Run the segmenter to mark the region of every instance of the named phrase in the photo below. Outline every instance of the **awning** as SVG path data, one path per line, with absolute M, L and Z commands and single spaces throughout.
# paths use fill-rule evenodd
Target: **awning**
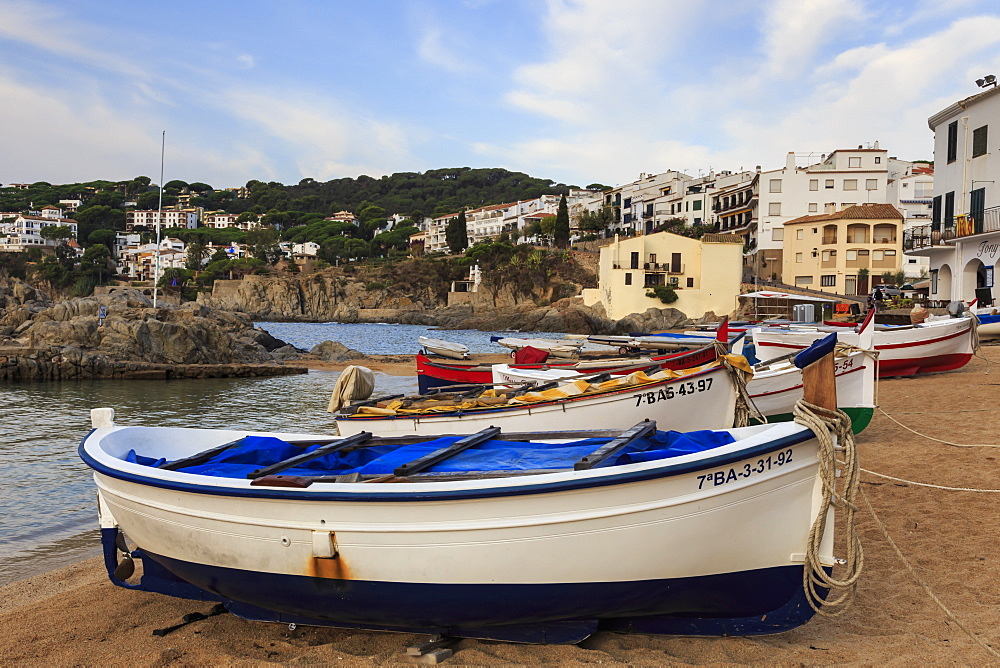
M 767 291 L 759 291 L 740 295 L 738 297 L 745 298 L 772 299 L 781 299 L 814 302 L 823 302 L 836 303 L 840 300 L 835 300 L 831 299 L 802 295 L 779 292 Z

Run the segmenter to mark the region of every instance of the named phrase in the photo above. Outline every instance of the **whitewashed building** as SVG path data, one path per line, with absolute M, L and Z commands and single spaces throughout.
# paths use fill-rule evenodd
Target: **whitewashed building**
M 0 218 L 0 251 L 17 252 L 25 251 L 31 248 L 53 249 L 64 241 L 61 240 L 47 239 L 40 234 L 45 227 L 50 227 L 63 225 L 68 227 L 73 237 L 76 237 L 78 224 L 75 220 L 61 217 L 61 210 L 54 207 L 56 214 L 47 208 L 38 215 L 17 215 L 12 218 Z
M 984 80 L 985 90 L 948 106 L 928 119 L 929 128 L 934 132 L 934 180 L 931 217 L 929 225 L 912 227 L 904 238 L 905 254 L 926 258 L 930 268 L 930 298 L 944 302 L 954 300 L 969 302 L 977 298 L 982 302 L 996 297 L 995 275 L 1000 256 L 1000 158 L 993 156 L 1000 124 L 1000 95 L 994 79 L 992 85 Z M 995 128 L 991 138 L 989 131 L 991 125 Z
M 126 211 L 126 232 L 134 232 L 136 227 L 143 227 L 148 230 L 155 231 L 157 226 L 157 217 L 159 212 L 160 225 L 164 228 L 177 228 L 196 229 L 198 222 L 198 212 L 193 210 L 165 210 L 161 212 L 153 211 Z

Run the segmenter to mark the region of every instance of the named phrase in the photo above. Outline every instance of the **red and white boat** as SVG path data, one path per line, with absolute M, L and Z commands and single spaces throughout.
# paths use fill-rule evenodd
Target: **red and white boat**
M 639 366 L 659 364 L 662 369 L 680 370 L 709 364 L 717 358 L 716 346 L 712 344 L 690 351 L 637 358 L 611 358 L 576 361 L 559 361 L 534 364 L 512 364 L 512 368 L 531 370 L 560 369 L 590 374 L 608 371 L 614 375 L 629 374 Z M 469 361 L 456 361 L 433 358 L 420 352 L 416 356 L 416 361 L 419 393 L 425 393 L 433 388 L 451 385 L 492 384 L 493 380 L 492 364 Z M 724 327 L 716 340 L 726 341 L 727 336 Z
M 874 333 L 874 346 L 879 355 L 879 377 L 905 376 L 953 370 L 961 367 L 968 363 L 974 353 L 975 321 L 968 316 L 913 325 L 877 327 Z M 805 349 L 814 341 L 826 335 L 831 331 L 836 331 L 839 342 L 859 347 L 859 334 L 842 327 L 804 327 L 772 328 L 753 331 L 756 358 L 766 361 Z

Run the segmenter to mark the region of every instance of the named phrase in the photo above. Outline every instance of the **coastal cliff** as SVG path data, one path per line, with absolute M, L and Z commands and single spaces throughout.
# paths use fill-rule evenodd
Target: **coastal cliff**
M 610 320 L 601 306 L 587 307 L 578 295 L 580 286 L 567 282 L 555 282 L 526 293 L 515 284 L 481 286 L 478 292 L 456 293 L 463 297 L 463 303 L 448 305 L 448 293 L 432 286 L 397 282 L 391 284 L 345 276 L 331 271 L 303 276 L 249 276 L 239 281 L 216 281 L 212 294 L 199 294 L 198 304 L 245 314 L 258 321 L 356 322 L 386 322 L 432 326 L 448 329 L 509 330 L 555 332 L 583 334 L 609 334 L 672 329 L 689 325 L 691 321 L 686 314 L 671 308 L 652 308 L 616 321 Z

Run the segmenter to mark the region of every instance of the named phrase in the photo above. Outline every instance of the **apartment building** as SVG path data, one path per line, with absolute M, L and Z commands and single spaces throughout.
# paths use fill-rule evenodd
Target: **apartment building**
M 996 299 L 995 276 L 996 266 L 1000 259 L 1000 160 L 992 157 L 1000 120 L 1000 97 L 994 76 L 976 82 L 985 90 L 952 104 L 928 118 L 928 126 L 934 133 L 934 179 L 930 223 L 924 226 L 916 226 L 907 232 L 904 243 L 907 255 L 928 259 L 931 282 L 930 297 L 944 301 L 957 300 L 968 302 L 988 295 L 988 299 Z M 990 124 L 994 127 L 993 138 L 989 133 Z
M 833 213 L 800 217 L 784 223 L 784 261 L 783 274 L 785 281 L 799 287 L 840 294 L 855 295 L 867 293 L 871 285 L 885 282 L 888 276 L 902 270 L 902 244 L 903 216 L 893 205 L 883 203 L 854 205 Z
M 165 228 L 177 228 L 196 229 L 198 222 L 198 213 L 193 210 L 164 210 L 160 212 L 154 210 L 150 211 L 126 211 L 126 232 L 130 233 L 136 231 L 137 226 L 154 232 L 157 228 L 157 217 L 159 213 L 160 227 Z
M 10 252 L 21 252 L 32 248 L 53 249 L 64 241 L 60 240 L 47 239 L 41 235 L 41 231 L 46 227 L 65 225 L 75 239 L 78 226 L 76 220 L 61 217 L 62 211 L 56 207 L 47 207 L 38 215 L 28 215 L 18 214 L 9 218 L 0 218 L 0 250 Z

